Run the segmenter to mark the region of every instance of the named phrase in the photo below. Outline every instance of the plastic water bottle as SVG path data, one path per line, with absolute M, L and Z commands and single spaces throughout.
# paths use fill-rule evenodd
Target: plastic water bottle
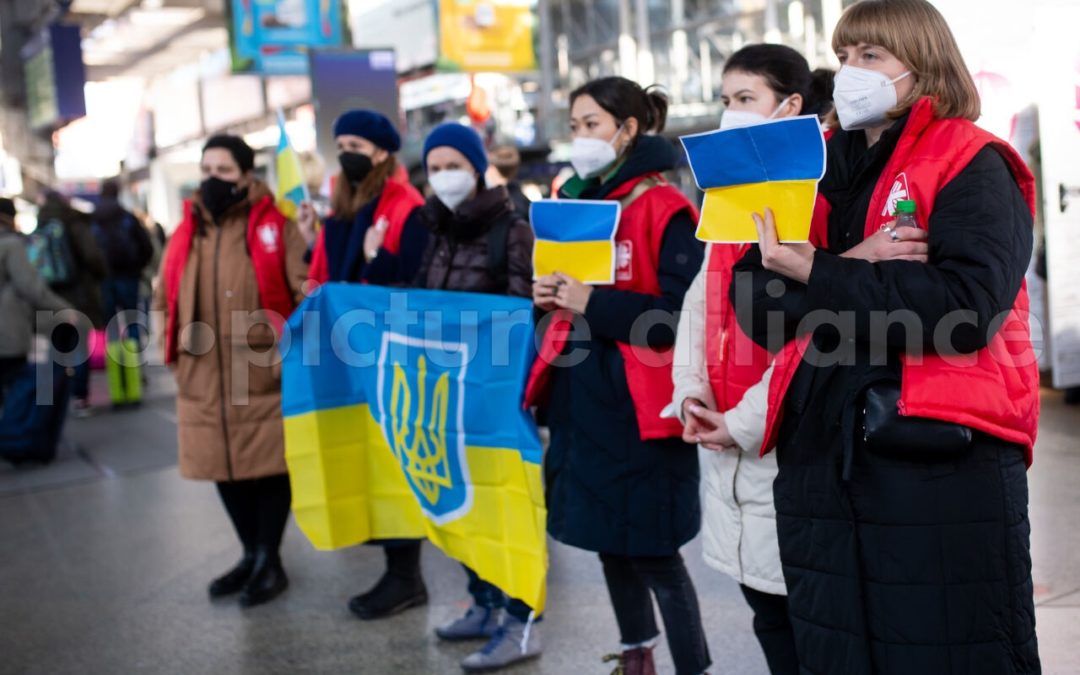
M 913 200 L 899 200 L 896 205 L 896 221 L 895 228 L 908 227 L 913 227 L 921 229 L 916 217 L 916 202 Z

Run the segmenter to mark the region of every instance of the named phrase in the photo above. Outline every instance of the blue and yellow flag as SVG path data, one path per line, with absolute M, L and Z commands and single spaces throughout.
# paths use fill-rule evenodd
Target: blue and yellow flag
M 293 492 L 293 512 L 300 528 L 318 549 L 334 549 L 374 539 L 424 537 L 514 598 L 522 600 L 538 612 L 544 607 L 547 562 L 546 515 L 541 470 L 542 449 L 534 421 L 522 405 L 526 378 L 535 352 L 531 302 L 522 299 L 466 293 L 395 289 L 347 284 L 327 284 L 306 299 L 291 317 L 284 352 L 282 391 L 286 452 Z
M 277 184 L 275 192 L 279 210 L 288 218 L 295 221 L 299 205 L 308 199 L 307 191 L 298 157 L 290 144 L 286 130 L 284 117 L 280 109 L 278 113 L 279 133 L 279 142 L 276 151 L 275 171 Z
M 535 236 L 533 262 L 535 279 L 559 271 L 588 284 L 610 284 L 614 282 L 616 269 L 615 237 L 620 215 L 620 203 L 612 200 L 539 200 L 531 204 L 529 217 Z
M 751 126 L 681 137 L 697 184 L 705 194 L 697 231 L 697 239 L 720 243 L 756 243 L 758 239 L 752 215 L 771 208 L 775 215 L 780 242 L 804 242 L 808 240 L 818 184 L 825 172 L 825 141 L 816 116 L 802 116 L 771 121 Z

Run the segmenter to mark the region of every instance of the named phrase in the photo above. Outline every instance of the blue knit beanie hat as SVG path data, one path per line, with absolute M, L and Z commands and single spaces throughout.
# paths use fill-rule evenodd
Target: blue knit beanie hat
M 358 109 L 349 111 L 341 115 L 335 122 L 333 132 L 335 137 L 345 134 L 354 135 L 366 139 L 381 148 L 391 153 L 397 153 L 401 146 L 401 140 L 398 132 L 391 121 L 383 115 L 375 111 Z
M 488 157 L 482 140 L 478 133 L 471 128 L 455 122 L 448 122 L 440 125 L 431 131 L 424 142 L 423 151 L 423 159 L 425 170 L 427 166 L 427 157 L 431 150 L 437 147 L 445 146 L 453 148 L 463 154 L 473 166 L 479 175 L 483 176 L 488 166 Z

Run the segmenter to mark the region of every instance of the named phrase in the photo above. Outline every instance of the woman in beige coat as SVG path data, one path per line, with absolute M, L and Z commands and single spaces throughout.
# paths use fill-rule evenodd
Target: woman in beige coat
M 285 461 L 280 395 L 280 359 L 276 344 L 283 320 L 302 299 L 307 270 L 302 258 L 307 247 L 296 226 L 279 213 L 268 188 L 253 176 L 254 153 L 240 137 L 217 135 L 209 140 L 203 150 L 201 168 L 204 179 L 197 193 L 185 205 L 185 218 L 170 241 L 156 288 L 155 307 L 166 311 L 166 360 L 176 375 L 178 386 L 177 406 L 180 473 L 184 478 L 214 481 L 243 547 L 241 562 L 209 585 L 211 598 L 240 593 L 240 605 L 249 606 L 269 601 L 282 592 L 288 584 L 278 551 L 290 506 L 291 494 Z

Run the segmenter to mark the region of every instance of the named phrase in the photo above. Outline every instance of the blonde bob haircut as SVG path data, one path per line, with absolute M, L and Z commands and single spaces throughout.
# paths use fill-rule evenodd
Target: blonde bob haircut
M 925 0 L 860 0 L 844 11 L 833 34 L 832 45 L 834 50 L 863 43 L 885 48 L 910 69 L 916 81 L 912 93 L 888 113 L 889 119 L 897 119 L 908 113 L 917 101 L 926 96 L 935 99 L 934 112 L 936 118 L 962 118 L 974 122 L 981 116 L 981 101 L 973 79 L 965 64 L 952 32 L 940 12 Z M 839 127 L 836 113 L 831 112 L 828 121 L 831 127 Z

